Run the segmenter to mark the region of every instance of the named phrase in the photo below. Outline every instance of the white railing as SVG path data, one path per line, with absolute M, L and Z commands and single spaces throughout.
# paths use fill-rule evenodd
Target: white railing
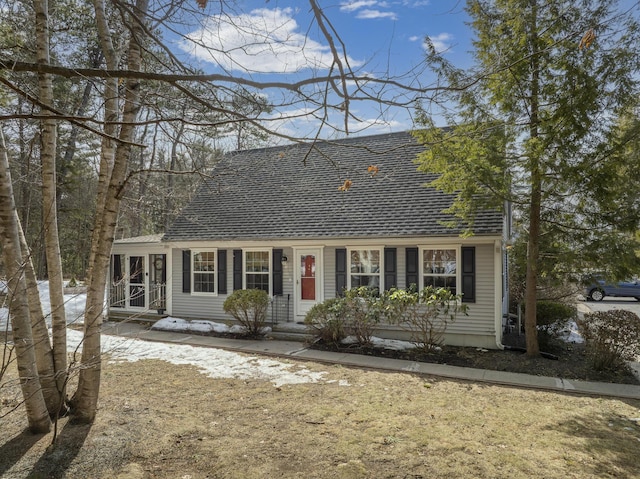
M 119 282 L 110 286 L 109 303 L 110 307 L 119 308 L 124 308 L 126 305 L 126 286 L 124 281 L 119 281 Z
M 155 284 L 151 284 L 149 290 L 149 299 L 150 309 L 161 310 L 166 310 L 166 283 L 157 283 Z

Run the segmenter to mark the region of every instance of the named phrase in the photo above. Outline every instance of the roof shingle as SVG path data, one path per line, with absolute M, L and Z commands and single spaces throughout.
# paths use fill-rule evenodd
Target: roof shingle
M 188 240 L 248 240 L 442 236 L 458 235 L 462 231 L 445 226 L 443 222 L 452 218 L 441 211 L 451 205 L 453 197 L 423 185 L 436 177 L 418 171 L 414 159 L 423 149 L 408 132 L 372 136 L 251 150 L 227 154 L 200 188 L 191 203 L 184 209 L 164 236 L 165 241 Z M 498 210 L 481 211 L 475 220 L 474 233 L 478 235 L 500 234 L 502 230 L 502 215 Z M 347 191 L 338 190 L 347 178 L 353 182 Z M 377 175 L 367 170 L 369 166 L 378 167 Z

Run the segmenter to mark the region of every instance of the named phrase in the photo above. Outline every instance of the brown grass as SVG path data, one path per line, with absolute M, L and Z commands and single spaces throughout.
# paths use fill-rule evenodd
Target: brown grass
M 198 372 L 196 368 L 149 360 L 104 365 L 99 415 L 92 427 L 71 425 L 61 420 L 58 447 L 47 451 L 52 436 L 36 437 L 22 431 L 26 425 L 22 410 L 0 419 L 0 478 L 165 478 L 192 479 L 215 478 L 497 478 L 640 478 L 640 401 L 580 396 L 422 377 L 410 374 L 374 372 L 304 362 L 313 371 L 327 371 L 325 382 L 277 387 L 260 380 L 211 379 Z M 0 414 L 8 410 L 16 387 L 10 385 L 0 387 Z M 340 380 L 350 383 L 340 387 Z

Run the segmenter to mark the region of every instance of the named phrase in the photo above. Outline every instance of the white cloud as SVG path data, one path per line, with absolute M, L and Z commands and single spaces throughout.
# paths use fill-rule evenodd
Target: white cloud
M 378 8 L 389 8 L 389 4 L 385 1 L 371 0 L 355 0 L 341 3 L 340 8 L 341 11 L 350 13 L 357 11 L 356 18 L 361 19 L 373 19 L 388 18 L 394 20 L 398 19 L 397 13 L 390 11 L 383 11 Z M 378 7 L 376 8 L 369 8 L 367 7 Z
M 398 18 L 397 14 L 393 12 L 385 12 L 378 10 L 374 10 L 367 9 L 359 11 L 355 18 L 362 19 L 371 19 L 388 18 L 393 20 L 397 20 Z
M 452 34 L 446 33 L 442 33 L 435 36 L 430 36 L 428 37 L 437 53 L 441 53 L 452 48 L 450 43 L 454 38 Z M 426 50 L 427 45 L 425 42 L 424 46 Z
M 422 40 L 422 37 L 421 37 L 417 35 L 412 35 L 414 36 L 411 36 L 407 39 L 411 42 L 413 42 L 417 41 Z
M 354 1 L 344 2 L 339 6 L 341 11 L 351 12 L 359 9 L 365 7 L 369 7 L 380 4 L 377 0 L 358 0 Z
M 292 73 L 307 69 L 326 70 L 333 60 L 329 47 L 309 38 L 305 32 L 301 32 L 291 8 L 279 9 L 268 9 L 264 8 L 235 16 L 212 16 L 208 18 L 202 28 L 187 35 L 188 41 L 184 41 L 180 46 L 184 50 L 204 61 L 216 64 L 227 71 L 243 71 L 255 73 Z M 353 66 L 358 66 L 362 63 L 350 58 L 349 63 Z

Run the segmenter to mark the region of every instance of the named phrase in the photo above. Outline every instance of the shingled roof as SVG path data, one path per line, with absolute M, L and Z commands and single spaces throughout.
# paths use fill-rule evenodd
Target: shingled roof
M 423 185 L 435 177 L 418 171 L 414 159 L 423 149 L 408 132 L 309 143 L 243 151 L 227 154 L 200 188 L 192 201 L 181 213 L 164 237 L 163 241 L 196 240 L 245 240 L 300 239 L 443 236 L 457 235 L 461 232 L 441 224 L 452 217 L 441 212 L 452 203 L 452 196 Z M 492 210 L 479 213 L 473 230 L 476 235 L 494 235 L 502 232 L 502 214 Z M 339 190 L 346 180 L 353 182 L 348 190 Z M 377 167 L 377 173 L 370 171 L 369 167 Z

